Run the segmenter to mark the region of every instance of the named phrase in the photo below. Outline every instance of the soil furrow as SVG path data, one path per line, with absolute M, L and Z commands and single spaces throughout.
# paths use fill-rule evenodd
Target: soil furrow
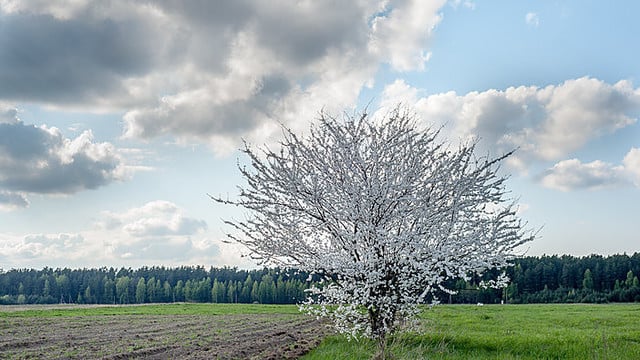
M 193 315 L 118 315 L 39 318 L 5 318 L 0 329 L 0 358 L 17 359 L 83 359 L 92 358 L 115 359 L 158 359 L 175 358 L 196 360 L 217 358 L 222 359 L 285 359 L 296 358 L 307 352 L 317 344 L 328 331 L 325 324 L 303 315 L 261 314 L 257 315 L 213 315 L 209 316 Z

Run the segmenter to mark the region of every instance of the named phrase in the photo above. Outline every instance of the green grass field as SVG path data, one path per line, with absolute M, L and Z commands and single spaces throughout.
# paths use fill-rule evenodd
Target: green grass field
M 640 359 L 640 304 L 592 305 L 561 305 L 507 305 L 475 306 L 441 305 L 424 311 L 417 332 L 402 333 L 390 340 L 389 348 L 394 359 Z M 369 359 L 376 353 L 375 345 L 368 341 L 349 341 L 339 336 L 331 336 L 303 359 L 325 359 L 332 358 L 355 359 Z

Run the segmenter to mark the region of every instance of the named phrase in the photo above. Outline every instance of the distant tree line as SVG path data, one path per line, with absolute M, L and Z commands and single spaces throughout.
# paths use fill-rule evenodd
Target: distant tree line
M 640 253 L 635 253 L 631 256 L 624 254 L 605 257 L 598 255 L 592 255 L 585 257 L 559 256 L 526 257 L 515 260 L 513 266 L 506 269 L 506 273 L 511 280 L 508 286 L 502 289 L 481 288 L 480 281 L 495 279 L 501 272 L 494 269 L 487 274 L 485 279 L 473 278 L 469 281 L 459 279 L 451 280 L 453 287 L 458 293 L 452 295 L 440 294 L 439 298 L 441 302 L 462 303 L 498 303 L 502 302 L 511 303 L 594 303 L 617 302 L 640 302 Z
M 226 267 L 222 268 L 186 267 L 177 268 L 155 267 L 144 267 L 134 270 L 129 268 L 69 269 L 15 269 L 7 271 L 0 270 L 0 304 L 42 304 L 51 303 L 116 304 L 190 302 L 291 304 L 302 302 L 306 295 L 305 291 L 314 281 L 314 277 L 309 281 L 309 274 L 290 269 L 267 268 L 258 270 L 245 270 Z M 629 256 L 625 254 L 609 256 L 592 255 L 587 257 L 559 256 L 526 257 L 515 260 L 513 266 L 505 270 L 511 281 L 504 289 L 481 288 L 481 282 L 497 278 L 501 271 L 495 269 L 486 273 L 484 278 L 473 277 L 468 281 L 461 279 L 452 279 L 445 285 L 456 290 L 455 294 L 442 293 L 437 295 L 441 302 L 462 303 L 559 303 L 640 302 L 640 252 Z
M 127 304 L 189 302 L 293 304 L 302 301 L 310 282 L 306 281 L 310 275 L 292 270 L 271 269 L 253 270 L 240 270 L 236 268 L 211 268 L 207 271 L 203 266 L 174 268 L 156 267 L 145 267 L 135 270 L 128 268 L 70 269 L 66 268 L 58 269 L 45 268 L 41 270 L 26 269 L 0 270 L 0 304 L 42 304 L 65 303 L 92 304 Z

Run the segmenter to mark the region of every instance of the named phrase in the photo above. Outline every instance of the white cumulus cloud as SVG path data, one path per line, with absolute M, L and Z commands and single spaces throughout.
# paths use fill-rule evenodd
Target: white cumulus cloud
M 105 246 L 109 253 L 118 258 L 135 259 L 187 259 L 196 255 L 200 252 L 214 254 L 218 251 L 218 247 L 203 237 L 208 225 L 204 220 L 189 217 L 184 214 L 184 210 L 171 202 L 158 200 L 147 203 L 140 207 L 132 208 L 122 212 L 104 212 L 97 225 L 99 230 L 106 232 L 109 236 L 105 241 Z
M 637 122 L 635 115 L 640 109 L 640 90 L 624 79 L 612 85 L 598 79 L 584 77 L 545 87 L 529 86 L 510 87 L 505 90 L 490 89 L 480 92 L 476 91 L 461 95 L 453 91 L 430 95 L 416 99 L 416 90 L 399 80 L 385 88 L 383 102 L 391 104 L 399 100 L 410 103 L 424 120 L 430 123 L 445 124 L 451 139 L 480 139 L 480 147 L 488 150 L 495 154 L 518 148 L 516 155 L 510 159 L 511 164 L 524 169 L 532 161 L 551 161 L 563 159 L 580 149 L 592 140 L 615 132 Z
M 583 163 L 577 159 L 570 159 L 561 161 L 557 163 L 542 176 L 541 183 L 544 187 L 565 191 L 580 189 L 596 190 L 608 187 L 615 187 L 628 183 L 624 175 L 624 169 L 619 166 L 615 166 L 598 160 L 587 163 Z
M 432 1 L 408 0 L 394 2 L 391 8 L 386 8 L 377 16 L 373 19 L 370 44 L 369 45 L 373 53 L 388 61 L 394 68 L 400 71 L 421 70 L 425 69 L 425 64 L 431 55 L 423 50 L 426 46 L 426 40 L 430 38 L 431 34 L 442 17 L 439 13 L 439 9 L 447 2 L 443 0 Z
M 101 213 L 95 227 L 74 233 L 6 234 L 0 232 L 0 261 L 5 267 L 46 266 L 74 266 L 78 267 L 91 266 L 138 266 L 156 263 L 176 265 L 187 264 L 216 264 L 247 263 L 239 258 L 237 249 L 222 248 L 207 231 L 207 223 L 203 220 L 187 216 L 184 210 L 172 202 L 158 200 L 119 212 L 107 211 Z
M 133 208 L 121 213 L 105 212 L 102 226 L 109 229 L 118 228 L 130 235 L 136 237 L 158 237 L 176 235 L 193 235 L 206 229 L 208 227 L 204 221 L 184 216 L 184 211 L 175 204 L 171 202 L 158 200 L 150 202 L 138 208 Z
M 22 236 L 0 234 L 0 259 L 4 257 L 7 265 L 16 267 L 20 266 L 24 266 L 47 263 L 51 266 L 67 266 L 84 260 L 95 259 L 96 255 L 100 255 L 99 250 L 95 243 L 88 241 L 81 234 L 61 233 L 55 234 L 30 234 Z
M 546 187 L 563 191 L 567 191 L 583 189 L 594 190 L 635 185 L 636 187 L 640 187 L 640 149 L 636 148 L 632 148 L 625 156 L 620 165 L 616 165 L 597 160 L 588 163 L 584 163 L 577 159 L 564 160 L 557 163 L 542 174 L 539 182 Z
M 640 187 L 640 148 L 632 148 L 626 155 L 623 160 L 623 164 L 625 169 L 633 178 L 636 186 Z

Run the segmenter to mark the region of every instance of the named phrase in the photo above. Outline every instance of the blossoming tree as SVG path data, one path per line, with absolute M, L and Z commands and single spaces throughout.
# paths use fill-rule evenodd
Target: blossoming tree
M 454 150 L 444 141 L 439 141 L 439 132 L 428 128 L 420 129 L 414 115 L 398 107 L 382 119 L 373 119 L 366 114 L 336 118 L 323 113 L 305 137 L 284 128 L 284 139 L 276 152 L 266 147 L 256 150 L 246 144 L 244 150 L 250 161 L 249 166 L 239 166 L 247 185 L 239 186 L 239 194 L 236 200 L 213 198 L 218 202 L 235 205 L 248 210 L 247 219 L 238 221 L 226 221 L 235 231 L 227 236 L 247 247 L 253 257 L 262 263 L 296 268 L 322 275 L 327 281 L 323 286 L 313 289 L 306 308 L 314 313 L 332 317 L 338 330 L 351 336 L 370 336 L 384 348 L 386 336 L 394 331 L 401 321 L 415 315 L 417 307 L 432 292 L 441 289 L 446 278 L 463 277 L 494 267 L 505 267 L 513 256 L 515 248 L 534 237 L 515 214 L 515 204 L 506 202 L 505 178 L 498 175 L 499 163 L 510 154 L 494 158 L 474 156 L 475 143 L 460 146 Z

